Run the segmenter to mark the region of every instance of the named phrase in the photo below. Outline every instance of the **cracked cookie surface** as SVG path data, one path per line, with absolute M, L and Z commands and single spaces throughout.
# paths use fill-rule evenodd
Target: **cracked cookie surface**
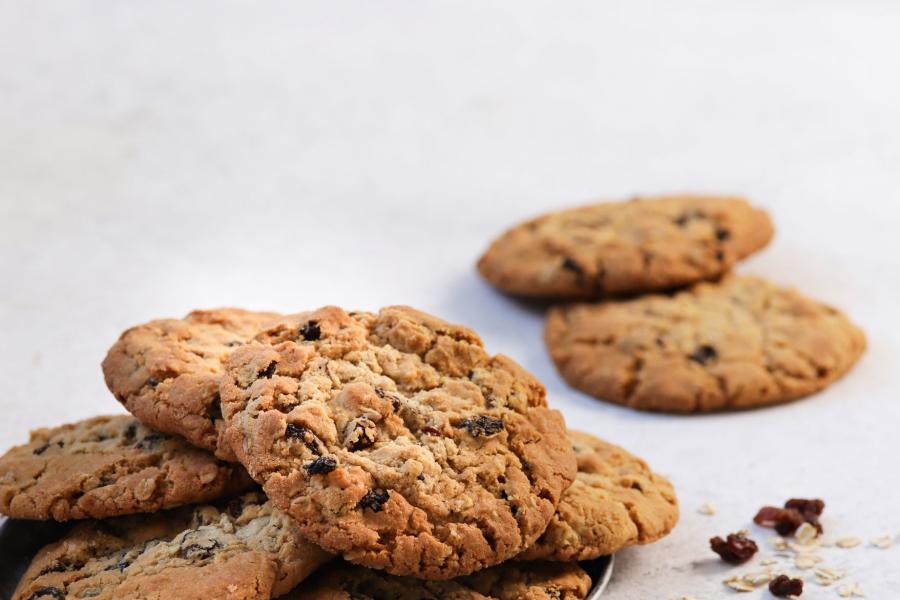
M 102 518 L 134 513 L 152 512 L 185 504 L 207 501 L 249 489 L 254 483 L 240 465 L 224 462 L 176 437 L 156 432 L 142 425 L 131 415 L 94 418 L 50 429 L 32 431 L 29 443 L 13 448 L 0 458 L 0 513 L 14 518 L 64 521 L 69 519 Z
M 196 446 L 216 452 L 221 458 L 235 460 L 225 447 L 219 448 L 218 440 L 222 425 L 218 394 L 224 359 L 235 347 L 249 340 L 268 322 L 280 316 L 274 313 L 254 312 L 233 308 L 193 311 L 183 319 L 166 319 L 156 320 L 128 329 L 110 349 L 102 364 L 106 385 L 119 401 L 142 422 L 158 431 L 180 435 Z
M 290 317 L 261 333 L 255 342 L 238 348 L 229 359 L 221 392 L 227 441 L 254 478 L 261 483 L 273 502 L 296 519 L 309 539 L 351 561 L 395 574 L 447 580 L 504 561 L 531 545 L 549 522 L 561 495 L 575 477 L 575 462 L 560 414 L 547 408 L 544 387 L 508 357 L 487 355 L 475 332 L 406 307 L 388 307 L 375 314 L 330 307 Z
M 233 600 L 262 600 L 284 594 L 332 557 L 300 537 L 295 523 L 269 503 L 262 494 L 253 492 L 217 506 L 193 506 L 150 515 L 137 515 L 78 525 L 60 541 L 43 548 L 31 563 L 13 596 L 13 600 L 45 600 L 69 598 L 92 598 L 102 600 L 206 600 L 211 598 Z
M 472 575 L 444 581 L 431 581 L 396 576 L 346 563 L 336 563 L 296 590 L 286 596 L 284 600 L 580 600 L 585 598 L 591 586 L 590 576 L 575 563 L 550 563 L 542 562 L 526 563 L 508 562 L 478 572 Z
M 754 277 L 728 276 L 718 283 L 702 283 L 670 296 L 656 295 L 631 300 L 555 307 L 548 312 L 544 334 L 545 342 L 559 371 L 569 384 L 595 397 L 641 409 L 683 413 L 754 407 L 796 399 L 817 392 L 846 373 L 863 353 L 866 345 L 864 333 L 837 310 L 796 292 Z
M 773 227 L 767 214 L 739 198 L 692 196 L 685 195 L 599 203 L 547 214 L 513 227 L 494 241 L 478 262 L 478 269 L 486 280 L 504 292 L 525 297 L 555 299 L 584 299 L 610 295 L 663 290 L 714 278 L 728 271 L 734 263 L 764 247 L 773 236 Z
M 651 543 L 667 535 L 677 523 L 679 512 L 675 492 L 670 482 L 650 469 L 646 462 L 621 448 L 584 432 L 570 430 L 569 435 L 578 465 L 578 473 L 575 481 L 564 493 L 556 513 L 541 538 L 518 558 L 522 560 L 536 560 L 573 561 L 590 560 L 614 553 L 626 546 Z

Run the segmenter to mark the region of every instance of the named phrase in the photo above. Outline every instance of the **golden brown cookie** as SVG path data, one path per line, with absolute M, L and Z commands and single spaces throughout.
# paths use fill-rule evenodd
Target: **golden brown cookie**
M 94 418 L 50 429 L 32 431 L 29 443 L 13 448 L 0 458 L 0 513 L 16 518 L 61 520 L 109 517 L 134 513 L 151 512 L 180 505 L 207 501 L 249 489 L 254 483 L 240 465 L 224 462 L 176 437 L 159 433 L 140 424 L 134 417 L 122 415 Z
M 250 493 L 220 506 L 193 506 L 150 515 L 130 516 L 78 525 L 60 541 L 43 548 L 34 559 L 19 584 L 12 600 L 61 600 L 65 598 L 90 598 L 98 600 L 264 600 L 284 594 L 332 557 L 300 537 L 295 524 L 257 493 Z
M 225 460 L 235 460 L 226 447 L 219 449 L 218 438 L 222 424 L 218 393 L 223 360 L 237 346 L 251 339 L 265 324 L 278 316 L 274 313 L 253 312 L 232 308 L 193 311 L 183 319 L 157 320 L 126 330 L 109 351 L 102 365 L 107 386 L 119 401 L 144 424 L 162 432 L 180 435 L 196 446 L 215 452 Z
M 702 283 L 670 296 L 656 295 L 629 300 L 555 307 L 549 311 L 543 337 L 558 370 L 569 384 L 595 397 L 641 409 L 682 413 L 753 407 L 796 399 L 820 390 L 846 373 L 863 353 L 866 345 L 864 333 L 837 310 L 798 293 L 752 277 L 728 276 L 718 283 Z
M 621 448 L 586 433 L 569 430 L 569 436 L 578 464 L 578 473 L 575 481 L 564 493 L 556 513 L 541 538 L 518 558 L 524 560 L 583 561 L 614 553 L 626 546 L 651 543 L 667 535 L 677 523 L 679 512 L 675 491 L 668 480 L 652 471 L 644 461 Z
M 714 278 L 728 271 L 735 262 L 763 248 L 774 234 L 769 216 L 740 198 L 683 195 L 599 203 L 548 214 L 523 223 L 507 231 L 493 242 L 478 262 L 478 269 L 487 281 L 504 292 L 525 297 L 555 299 L 585 299 L 609 295 L 663 290 Z
M 431 581 L 395 576 L 343 562 L 336 562 L 307 583 L 302 585 L 286 596 L 283 600 L 580 600 L 586 597 L 591 585 L 590 576 L 575 563 L 534 562 L 530 563 L 507 562 L 478 572 L 470 576 L 441 581 Z
M 406 307 L 388 307 L 375 314 L 329 307 L 289 318 L 258 335 L 258 342 L 239 347 L 229 358 L 221 395 L 228 443 L 275 504 L 296 519 L 307 538 L 351 561 L 392 573 L 430 579 L 447 579 L 502 562 L 530 546 L 545 529 L 563 492 L 575 477 L 575 461 L 560 413 L 547 409 L 544 387 L 508 357 L 488 355 L 475 332 Z

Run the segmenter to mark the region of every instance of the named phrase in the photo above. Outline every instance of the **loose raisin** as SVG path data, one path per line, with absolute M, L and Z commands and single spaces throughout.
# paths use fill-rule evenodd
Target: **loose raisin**
M 321 330 L 318 322 L 313 320 L 308 322 L 299 329 L 299 334 L 304 340 L 311 341 L 319 340 L 321 336 Z
M 358 502 L 357 507 L 361 509 L 369 508 L 374 512 L 380 512 L 383 508 L 384 504 L 389 500 L 389 492 L 382 489 L 377 489 L 375 490 L 371 490 L 364 495 L 362 499 Z
M 824 501 L 820 499 L 807 499 L 793 498 L 784 503 L 785 508 L 794 509 L 799 511 L 805 515 L 809 513 L 819 516 L 823 513 L 825 505 Z
M 803 581 L 800 579 L 793 579 L 786 575 L 781 574 L 777 576 L 769 582 L 769 590 L 773 595 L 777 597 L 800 596 L 803 591 Z
M 751 558 L 758 550 L 757 544 L 752 540 L 738 533 L 739 534 L 729 534 L 725 540 L 717 536 L 710 539 L 710 548 L 725 561 L 732 564 L 740 564 L 745 562 Z
M 304 465 L 304 467 L 309 475 L 326 474 L 335 470 L 337 466 L 337 462 L 335 458 L 328 456 L 320 457 Z
M 696 362 L 702 365 L 704 365 L 716 359 L 717 357 L 717 351 L 713 346 L 707 345 L 699 345 L 688 358 L 692 361 Z
M 813 525 L 821 532 L 821 526 L 818 522 L 818 516 L 813 513 L 806 515 L 793 508 L 781 508 L 766 506 L 759 510 L 757 514 L 754 518 L 754 522 L 764 527 L 772 527 L 782 536 L 791 536 L 804 522 L 808 522 Z
M 459 427 L 467 429 L 470 434 L 474 437 L 489 436 L 496 434 L 503 429 L 503 423 L 501 419 L 483 415 L 477 417 L 467 418 L 460 422 Z

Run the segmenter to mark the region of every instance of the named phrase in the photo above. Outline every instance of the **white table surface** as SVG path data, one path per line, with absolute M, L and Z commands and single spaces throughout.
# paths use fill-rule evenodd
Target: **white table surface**
M 182 315 L 192 308 L 228 305 L 291 311 L 332 303 L 370 309 L 393 303 L 410 304 L 476 328 L 491 351 L 510 354 L 539 376 L 570 424 L 624 444 L 674 479 L 684 512 L 676 532 L 660 544 L 621 552 L 609 599 L 721 598 L 733 595 L 720 582 L 730 571 L 707 550 L 707 538 L 746 527 L 758 506 L 796 496 L 820 496 L 828 502 L 824 522 L 830 538 L 900 533 L 898 505 L 900 298 L 900 169 L 899 3 L 866 1 L 642 2 L 152 2 L 0 2 L 0 382 L 0 446 L 23 442 L 28 429 L 121 410 L 104 387 L 98 362 L 123 328 L 156 317 Z M 773 245 L 739 269 L 801 288 L 848 311 L 868 332 L 870 349 L 849 377 L 811 399 L 755 412 L 688 417 L 641 414 L 594 400 L 563 385 L 540 343 L 542 315 L 494 292 L 476 276 L 472 265 L 490 238 L 521 218 L 588 199 L 675 190 L 743 193 L 771 211 L 778 229 Z M 828 551 L 828 564 L 845 567 L 873 599 L 900 598 L 900 547 Z M 803 598 L 837 598 L 836 591 L 811 584 Z M 709 500 L 720 507 L 714 518 L 696 513 Z

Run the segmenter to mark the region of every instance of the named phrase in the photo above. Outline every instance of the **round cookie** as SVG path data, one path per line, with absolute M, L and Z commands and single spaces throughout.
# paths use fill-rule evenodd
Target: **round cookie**
M 575 481 L 564 493 L 556 513 L 541 538 L 518 558 L 524 560 L 583 561 L 614 553 L 626 546 L 651 543 L 667 535 L 676 524 L 679 514 L 677 501 L 673 487 L 668 480 L 652 471 L 644 461 L 621 448 L 586 433 L 569 430 L 569 436 L 578 464 L 578 473 Z
M 585 598 L 591 586 L 591 580 L 587 573 L 575 563 L 549 563 L 545 562 L 523 563 L 509 562 L 480 571 L 470 576 L 444 581 L 432 581 L 395 576 L 343 562 L 336 562 L 307 583 L 285 596 L 284 600 L 578 600 Z
M 207 501 L 249 489 L 254 483 L 240 465 L 226 463 L 178 438 L 156 432 L 142 425 L 131 415 L 94 418 L 50 429 L 32 431 L 29 443 L 13 448 L 0 458 L 0 513 L 14 518 L 64 521 L 69 519 L 102 518 L 133 513 L 150 512 L 185 504 Z
M 494 241 L 478 262 L 478 269 L 486 280 L 504 292 L 525 297 L 555 299 L 585 299 L 608 295 L 662 290 L 714 278 L 728 271 L 735 262 L 763 248 L 773 236 L 773 227 L 767 214 L 739 198 L 684 195 L 634 199 L 630 201 L 598 203 L 544 215 L 511 228 Z
M 532 544 L 547 526 L 562 493 L 575 477 L 575 462 L 560 414 L 547 408 L 544 387 L 508 357 L 487 355 L 475 332 L 406 307 L 388 307 L 375 314 L 328 307 L 289 318 L 259 334 L 258 341 L 238 348 L 229 359 L 221 393 L 227 442 L 275 504 L 296 518 L 307 538 L 351 561 L 392 573 L 430 579 L 445 579 L 466 574 L 511 558 Z
M 268 322 L 280 316 L 274 313 L 252 312 L 234 308 L 193 311 L 183 319 L 169 319 L 157 320 L 128 329 L 110 349 L 101 366 L 108 388 L 123 405 L 142 422 L 158 431 L 180 435 L 194 445 L 217 453 L 226 460 L 235 460 L 226 447 L 219 449 L 218 438 L 222 425 L 218 394 L 223 361 L 235 347 L 249 340 Z
M 285 515 L 270 505 L 261 493 L 250 493 L 222 505 L 186 507 L 169 512 L 120 518 L 78 525 L 60 541 L 43 548 L 34 559 L 17 587 L 13 600 L 46 600 L 68 598 L 92 598 L 98 600 L 206 600 L 211 598 L 233 600 L 264 600 L 284 594 L 332 557 L 300 537 L 295 524 Z
M 754 407 L 796 399 L 818 391 L 845 374 L 862 354 L 866 345 L 864 333 L 837 310 L 798 293 L 752 277 L 729 276 L 717 283 L 702 283 L 671 296 L 654 295 L 626 301 L 554 307 L 548 313 L 544 332 L 545 342 L 559 371 L 569 384 L 595 397 L 640 409 L 682 413 Z

